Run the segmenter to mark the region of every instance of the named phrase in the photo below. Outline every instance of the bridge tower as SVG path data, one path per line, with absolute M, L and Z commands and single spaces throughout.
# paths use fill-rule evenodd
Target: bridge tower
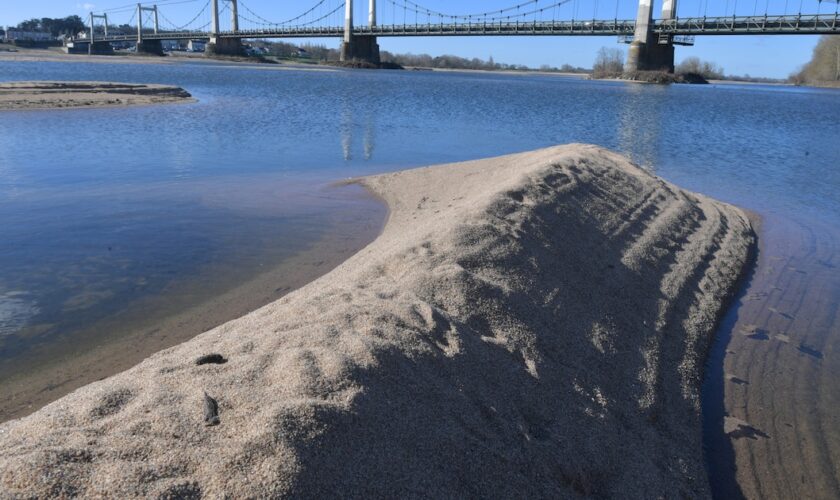
M 223 37 L 220 30 L 218 0 L 211 0 L 211 18 L 210 37 L 205 49 L 205 53 L 209 55 L 242 55 L 244 52 L 240 37 Z M 238 4 L 237 0 L 226 0 L 230 3 L 231 17 L 231 33 L 235 34 L 239 32 L 238 13 Z
M 345 17 L 344 36 L 340 51 L 340 60 L 345 62 L 350 61 L 362 61 L 376 64 L 380 64 L 380 51 L 375 35 L 353 35 L 353 0 L 346 0 L 345 5 Z M 369 0 L 369 13 L 368 20 L 371 28 L 376 27 L 376 0 Z
M 89 34 L 88 53 L 89 55 L 96 54 L 113 54 L 113 48 L 110 43 L 103 41 L 99 42 L 95 41 L 95 34 L 94 23 L 95 19 L 102 19 L 104 28 L 104 36 L 108 37 L 108 22 L 107 13 L 97 15 L 91 12 L 89 18 L 90 29 Z
M 674 73 L 674 46 L 672 36 L 664 34 L 656 36 L 653 30 L 653 7 L 652 0 L 639 0 L 634 37 L 629 49 L 625 66 L 625 71 L 629 73 L 640 71 L 665 71 L 669 73 Z M 662 19 L 665 21 L 674 19 L 676 11 L 676 0 L 663 0 Z
M 157 5 L 150 7 L 143 7 L 139 2 L 137 5 L 137 31 L 136 54 L 163 55 L 163 49 L 160 39 L 143 39 L 143 12 L 151 12 L 153 15 L 153 33 L 157 34 L 159 29 Z

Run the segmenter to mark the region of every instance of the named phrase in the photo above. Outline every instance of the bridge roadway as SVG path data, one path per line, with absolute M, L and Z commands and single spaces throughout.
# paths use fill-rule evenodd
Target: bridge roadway
M 633 36 L 636 25 L 635 20 L 580 20 L 582 21 L 479 23 L 379 25 L 375 26 L 354 26 L 352 32 L 354 36 L 537 36 Z M 653 34 L 678 35 L 803 35 L 840 34 L 840 18 L 836 14 L 807 15 L 681 18 L 655 21 L 652 27 Z M 291 27 L 274 29 L 227 31 L 221 31 L 216 35 L 220 38 L 237 39 L 320 37 L 344 37 L 344 27 Z M 143 40 L 198 40 L 210 38 L 210 33 L 201 31 L 165 32 L 142 34 Z M 137 33 L 95 37 L 95 42 L 137 41 Z M 84 44 L 90 41 L 76 38 L 75 43 Z

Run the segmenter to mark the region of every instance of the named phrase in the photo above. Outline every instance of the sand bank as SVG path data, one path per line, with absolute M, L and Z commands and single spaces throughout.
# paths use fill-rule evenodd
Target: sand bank
M 29 416 L 0 425 L 0 487 L 11 495 L 208 496 L 399 496 L 571 497 L 580 494 L 626 497 L 697 497 L 709 494 L 702 460 L 698 394 L 703 361 L 717 318 L 747 263 L 753 236 L 747 217 L 736 208 L 678 188 L 639 169 L 620 156 L 593 146 L 571 145 L 498 158 L 398 172 L 361 180 L 390 205 L 390 217 L 380 237 L 327 275 L 269 305 L 151 357 L 130 370 L 82 388 Z M 196 364 L 200 356 L 219 353 L 225 362 Z
M 37 82 L 18 82 L 0 83 L 0 111 L 7 110 L 105 107 L 194 102 L 190 94 L 180 87 L 163 85 L 115 83 L 111 82 L 65 82 L 39 81 Z

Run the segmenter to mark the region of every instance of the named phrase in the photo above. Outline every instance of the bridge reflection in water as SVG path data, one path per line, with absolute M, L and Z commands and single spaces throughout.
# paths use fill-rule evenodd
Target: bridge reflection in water
M 361 135 L 363 160 L 369 160 L 373 159 L 375 144 L 375 132 L 376 122 L 373 110 L 368 110 L 364 113 L 360 113 L 353 109 L 352 105 L 346 102 L 342 105 L 341 124 L 339 130 L 341 147 L 344 161 L 349 161 L 353 159 L 354 137 L 354 131 L 357 137 Z M 361 122 L 357 122 L 357 120 L 361 114 Z

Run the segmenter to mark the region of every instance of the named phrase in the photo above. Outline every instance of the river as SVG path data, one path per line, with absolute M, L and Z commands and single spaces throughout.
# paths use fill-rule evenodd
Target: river
M 174 84 L 185 88 L 199 100 L 194 104 L 116 109 L 9 112 L 0 113 L 0 365 L 0 391 L 9 404 L 3 418 L 24 414 L 80 384 L 160 348 L 274 298 L 340 261 L 374 237 L 385 215 L 382 208 L 359 191 L 330 185 L 344 178 L 417 166 L 492 156 L 570 142 L 594 143 L 626 153 L 642 166 L 679 185 L 745 207 L 762 218 L 759 265 L 723 323 L 711 357 L 703 401 L 711 479 L 717 496 L 832 496 L 838 494 L 838 478 L 840 377 L 840 257 L 836 256 L 840 237 L 840 91 L 758 85 L 654 86 L 541 75 L 407 71 L 358 71 L 201 63 L 131 64 L 0 61 L 0 80 L 99 80 Z M 98 369 L 71 381 L 61 363 L 87 354 Z M 105 363 L 90 352 L 131 338 L 117 359 Z M 46 373 L 40 398 L 20 389 L 37 372 Z M 275 273 L 256 288 L 241 288 L 264 278 L 269 269 Z

